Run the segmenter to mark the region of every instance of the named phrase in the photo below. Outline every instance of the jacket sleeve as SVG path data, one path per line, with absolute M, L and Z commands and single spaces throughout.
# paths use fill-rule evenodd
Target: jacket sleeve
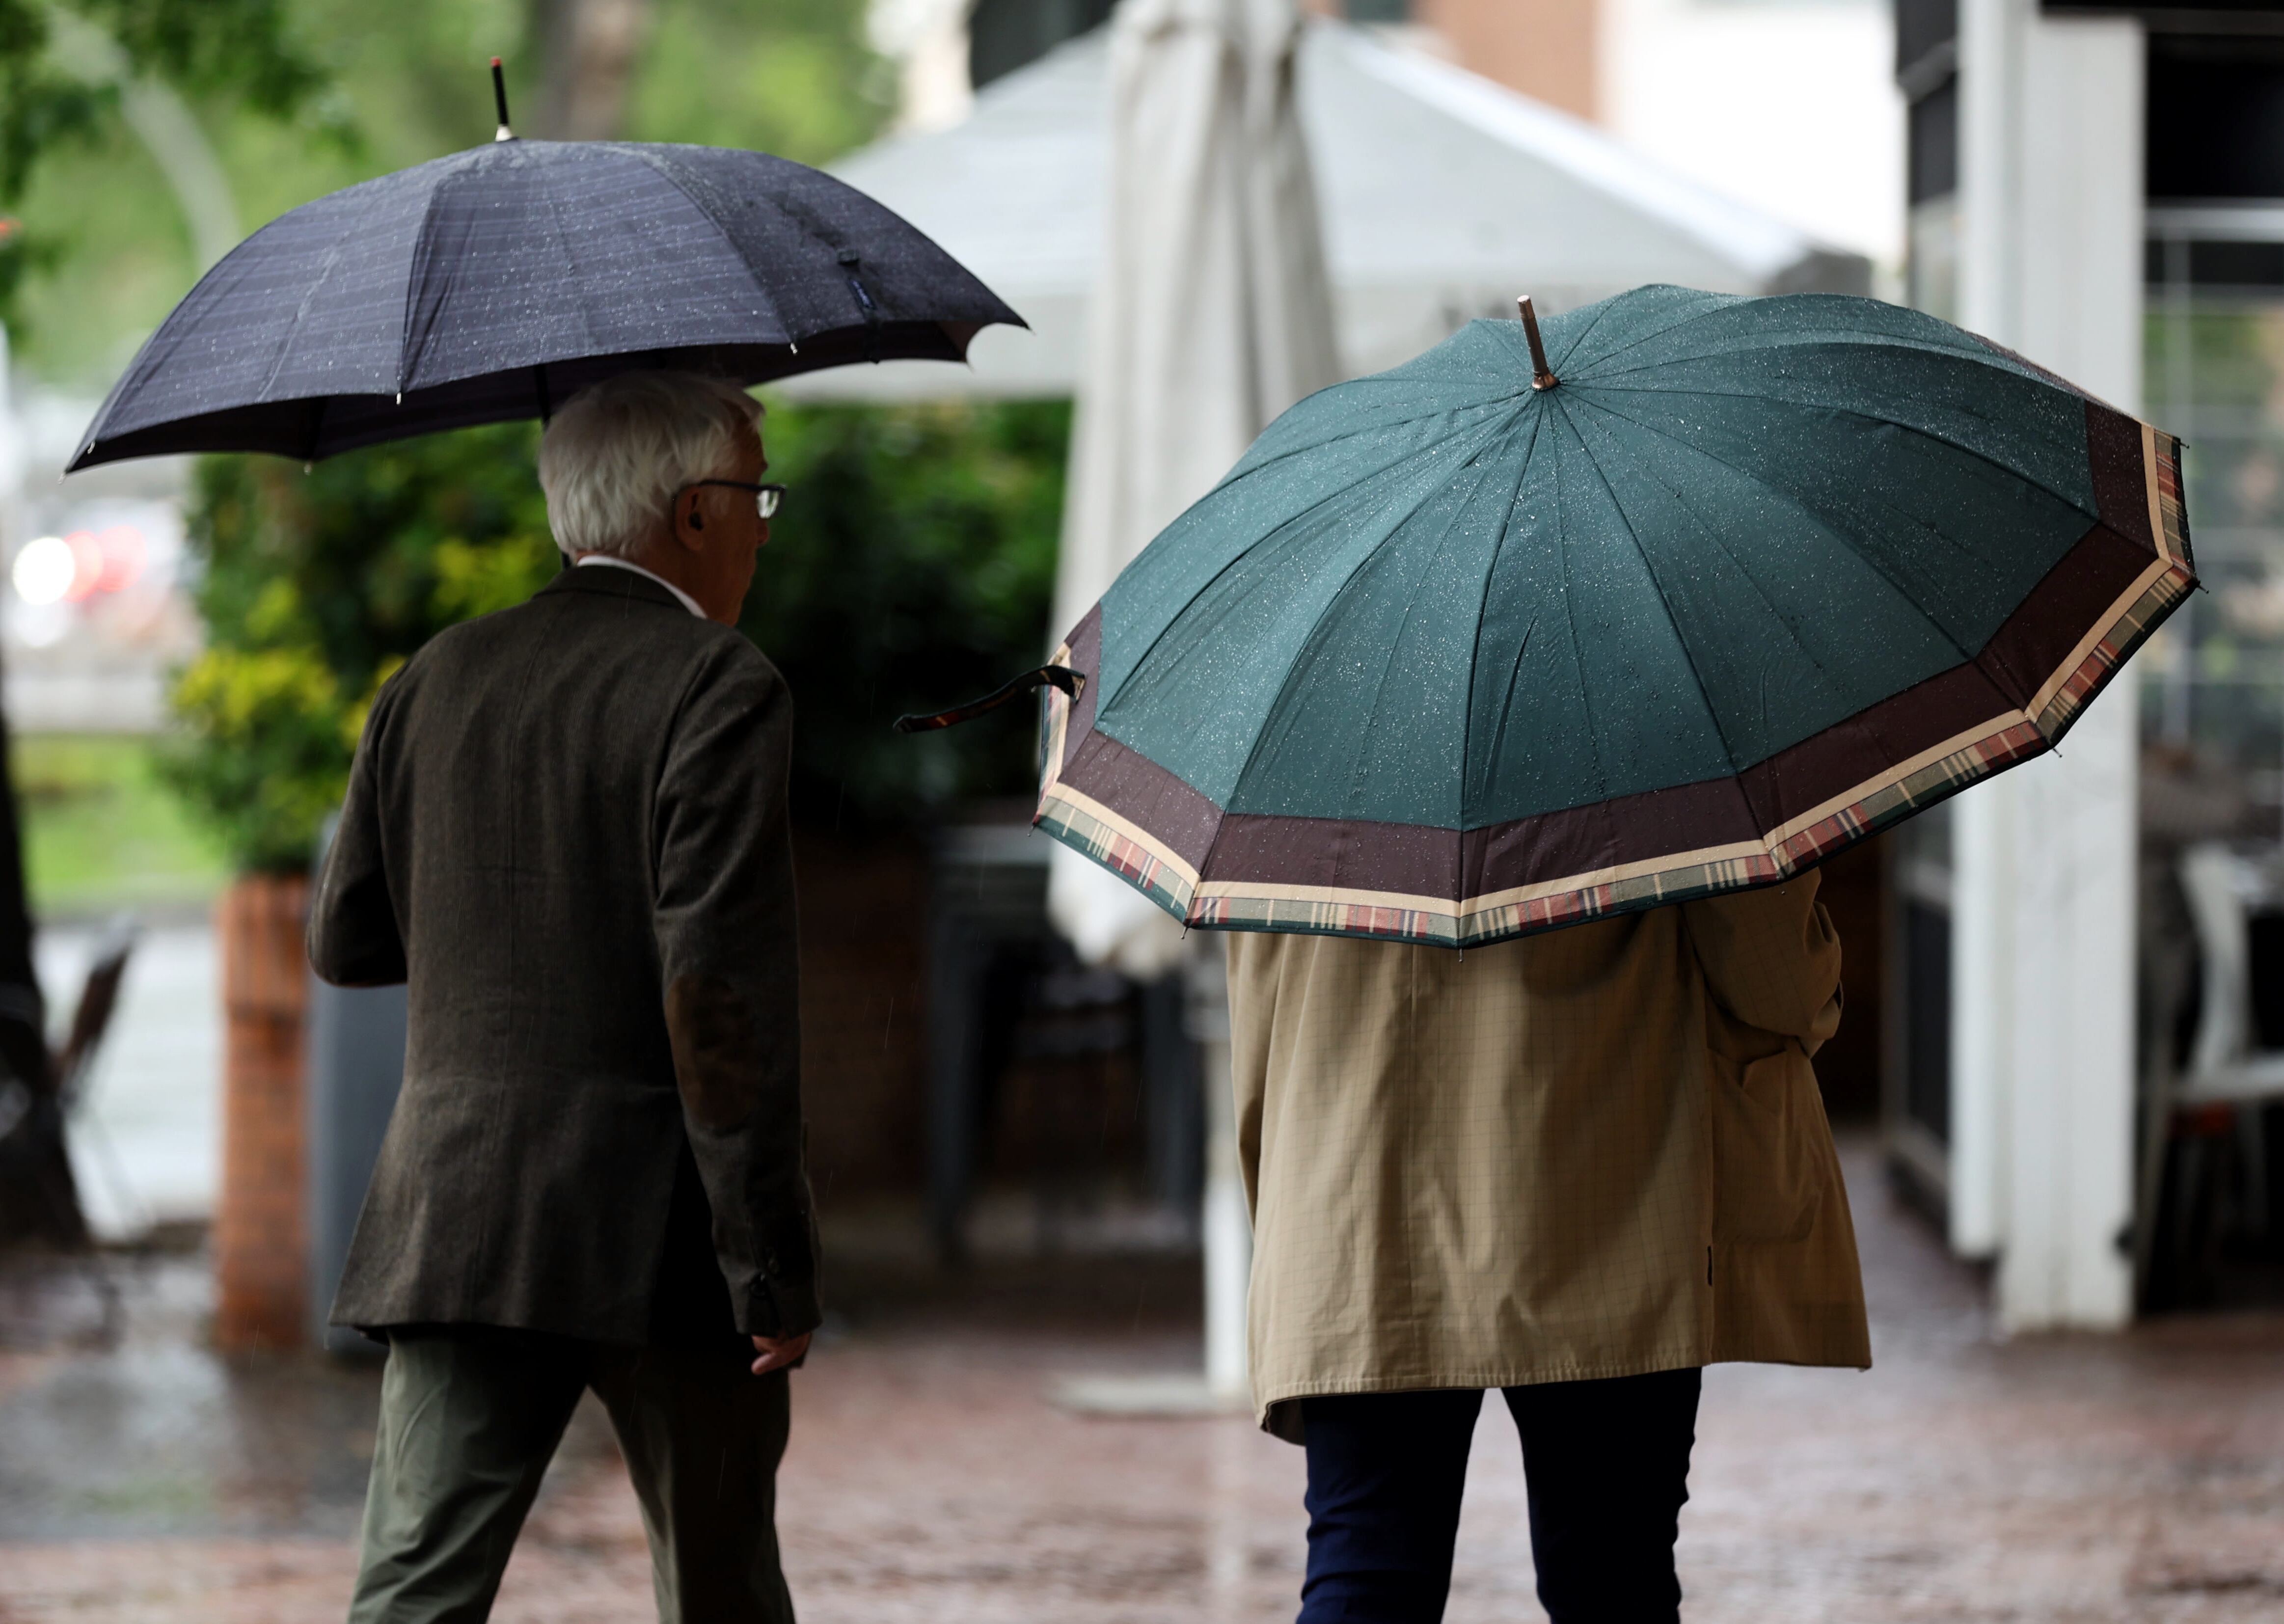
M 376 699 L 355 756 L 343 807 L 311 900 L 306 941 L 309 961 L 318 977 L 339 987 L 372 987 L 401 983 L 407 980 L 407 962 L 401 927 L 388 886 L 383 847 L 380 769 L 395 692 L 394 681 Z
M 747 644 L 724 642 L 685 696 L 668 745 L 656 800 L 654 926 L 666 1019 L 687 1132 L 713 1214 L 713 1240 L 741 1332 L 792 1337 L 819 1323 L 817 1252 L 804 1151 L 799 1056 L 797 934 L 786 788 L 794 714 L 782 677 Z
M 1826 910 L 1815 901 L 1821 876 L 1812 871 L 1783 884 L 1688 902 L 1683 906 L 1690 939 L 1716 1003 L 1729 1015 L 1748 1026 L 1799 1040 L 1811 1056 L 1837 1029 L 1841 1011 L 1842 946 Z

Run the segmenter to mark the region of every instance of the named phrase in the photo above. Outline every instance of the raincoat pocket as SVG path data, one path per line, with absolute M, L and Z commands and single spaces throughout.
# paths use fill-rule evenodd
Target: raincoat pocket
M 1805 1238 L 1813 1225 L 1821 1193 L 1823 1115 L 1813 1069 L 1799 1046 L 1789 1042 L 1782 1052 L 1748 1063 L 1740 1073 L 1717 1061 L 1713 1068 L 1711 1113 L 1716 1198 L 1713 1231 L 1717 1241 L 1789 1242 Z

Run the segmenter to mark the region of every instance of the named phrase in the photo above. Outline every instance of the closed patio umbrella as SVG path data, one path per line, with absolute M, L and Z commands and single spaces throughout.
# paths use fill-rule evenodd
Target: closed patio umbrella
M 1078 402 L 1056 589 L 1054 626 L 1069 626 L 1160 529 L 1214 485 L 1263 426 L 1299 398 L 1339 379 L 1329 283 L 1309 160 L 1295 107 L 1294 69 L 1303 23 L 1291 0 L 1124 0 L 1112 21 L 1111 160 L 1103 269 L 1093 295 L 1087 365 Z M 1084 956 L 1146 977 L 1168 970 L 1180 955 L 1179 930 L 1083 863 L 1058 861 L 1051 880 L 1051 912 Z
M 1295 107 L 1293 65 L 1303 23 L 1291 0 L 1124 0 L 1114 18 L 1108 242 L 1092 306 L 1090 355 L 1078 405 L 1056 596 L 1059 625 L 1094 600 L 1157 530 L 1210 488 L 1263 425 L 1303 395 L 1338 379 L 1331 298 L 1309 160 Z M 1206 1081 L 1208 1123 L 1205 1217 L 1208 1401 L 1230 1402 L 1243 1390 L 1249 1237 L 1236 1162 L 1228 1083 L 1208 1016 Z M 1050 914 L 1085 957 L 1148 979 L 1170 970 L 1184 955 L 1179 926 L 1092 866 L 1059 850 L 1050 878 Z

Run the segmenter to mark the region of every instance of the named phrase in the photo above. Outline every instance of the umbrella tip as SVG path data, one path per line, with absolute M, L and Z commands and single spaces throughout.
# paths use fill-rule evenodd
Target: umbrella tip
M 494 138 L 496 143 L 514 139 L 510 124 L 502 59 L 495 55 L 489 61 L 497 114 L 497 126 Z
M 1555 386 L 1559 380 L 1552 371 L 1545 351 L 1531 296 L 1525 294 L 1517 298 L 1520 319 L 1524 328 L 1534 366 L 1533 388 L 1541 391 Z

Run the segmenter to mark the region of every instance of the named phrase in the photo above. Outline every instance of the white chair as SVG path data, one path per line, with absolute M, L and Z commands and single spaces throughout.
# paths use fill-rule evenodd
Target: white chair
M 2202 988 L 2194 1040 L 2189 1060 L 2171 1095 L 2176 1106 L 2225 1103 L 2250 1104 L 2284 1097 L 2284 1050 L 2257 1050 L 2251 995 L 2249 917 L 2254 904 L 2274 899 L 2276 888 L 2259 866 L 2216 841 L 2190 846 L 2180 861 L 2180 878 L 2195 930 L 2202 962 Z
M 2250 916 L 2256 905 L 2280 900 L 2274 873 L 2218 841 L 2189 846 L 2181 857 L 2179 873 L 2200 949 L 2202 984 L 2195 1035 L 2188 1062 L 2169 1093 L 2173 1110 L 2205 1105 L 2257 1106 L 2284 1098 L 2284 1050 L 2258 1048 L 2251 987 Z M 2253 1108 L 2235 1113 L 2234 1131 L 2244 1206 L 2256 1230 L 2266 1227 L 2268 1166 L 2263 1112 Z

